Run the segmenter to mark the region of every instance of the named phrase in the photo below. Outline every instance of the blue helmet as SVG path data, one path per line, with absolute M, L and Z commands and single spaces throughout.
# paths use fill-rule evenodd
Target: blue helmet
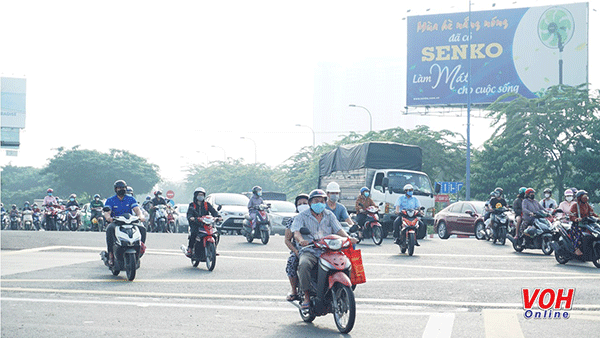
M 360 190 L 360 192 L 361 196 L 364 192 L 370 192 L 370 189 L 366 187 L 362 187 Z

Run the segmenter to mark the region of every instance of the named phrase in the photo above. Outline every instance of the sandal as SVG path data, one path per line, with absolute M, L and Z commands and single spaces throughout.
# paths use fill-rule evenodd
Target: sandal
M 286 298 L 287 301 L 289 302 L 297 300 L 300 300 L 299 295 L 297 294 L 288 293 L 287 297 Z

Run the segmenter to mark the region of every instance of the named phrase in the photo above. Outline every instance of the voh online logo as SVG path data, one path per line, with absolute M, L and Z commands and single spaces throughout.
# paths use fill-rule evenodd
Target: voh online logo
M 573 302 L 574 288 L 567 289 L 565 288 L 560 288 L 556 290 L 547 288 L 545 289 L 538 288 L 534 289 L 526 289 L 522 289 L 523 304 L 525 312 L 523 316 L 527 319 L 568 319 L 570 315 L 568 310 L 572 309 Z

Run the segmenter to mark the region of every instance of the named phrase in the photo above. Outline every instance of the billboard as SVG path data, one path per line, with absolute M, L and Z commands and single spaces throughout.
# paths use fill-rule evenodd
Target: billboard
M 4 128 L 25 128 L 25 118 L 26 112 L 25 108 L 26 100 L 26 80 L 22 78 L 17 78 L 1 77 L 0 82 L 0 91 L 1 95 L 0 99 L 1 121 L 1 126 Z
M 407 106 L 446 105 L 465 105 L 470 91 L 472 104 L 493 103 L 500 96 L 508 92 L 518 93 L 528 98 L 538 97 L 550 86 L 561 84 L 576 86 L 588 82 L 588 3 L 470 12 L 408 17 L 407 62 Z M 469 17 L 471 29 L 469 37 Z M 471 64 L 469 73 L 469 58 Z

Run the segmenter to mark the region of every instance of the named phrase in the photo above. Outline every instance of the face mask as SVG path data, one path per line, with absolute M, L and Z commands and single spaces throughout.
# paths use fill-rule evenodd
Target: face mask
M 71 197 L 70 201 L 74 201 L 76 199 L 72 198 Z
M 198 195 L 196 199 L 197 199 L 198 202 L 203 202 L 205 198 L 206 197 L 202 195 Z
M 332 202 L 336 203 L 339 199 L 339 195 L 335 194 L 333 194 L 329 197 Z
M 318 214 L 322 213 L 325 209 L 325 203 L 314 203 L 310 205 L 310 207 L 314 212 Z
M 408 191 L 407 190 L 406 195 L 411 196 L 413 196 L 413 191 Z
M 52 196 L 52 193 L 48 193 L 48 196 Z
M 370 193 L 369 192 L 365 192 L 364 195 L 365 197 L 369 197 Z
M 262 191 L 258 191 L 257 194 L 259 197 L 262 196 Z
M 309 209 L 311 207 L 307 204 L 300 204 L 302 205 L 298 205 L 297 208 L 299 213 L 304 212 L 304 211 Z
M 532 200 L 535 198 L 535 197 L 536 196 L 532 194 L 527 197 Z
M 545 197 L 548 198 L 550 197 L 550 194 L 545 194 Z
M 117 196 L 121 197 L 125 196 L 126 192 L 126 190 L 124 189 L 121 189 L 117 190 Z
M 571 196 L 566 196 L 565 199 L 566 201 L 571 202 L 573 199 L 573 197 Z

